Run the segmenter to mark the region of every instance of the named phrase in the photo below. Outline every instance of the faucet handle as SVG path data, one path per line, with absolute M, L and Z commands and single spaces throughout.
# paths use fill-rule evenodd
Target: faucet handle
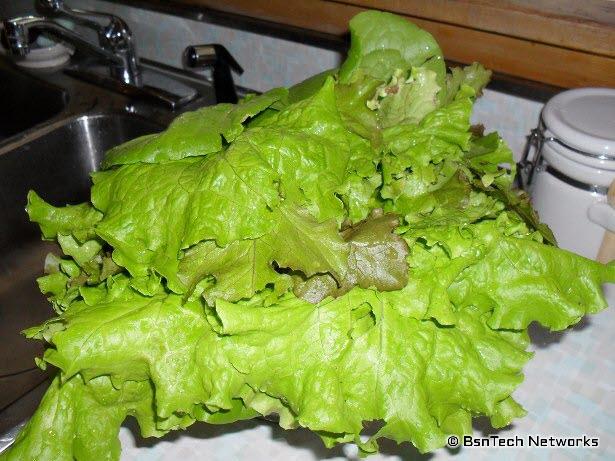
M 42 6 L 52 9 L 55 11 L 58 11 L 63 8 L 64 4 L 63 0 L 39 0 L 39 4 Z
M 76 9 L 70 7 L 65 5 L 63 0 L 38 0 L 38 4 L 41 10 L 45 12 L 52 13 L 57 16 L 65 17 L 75 22 L 89 27 L 96 30 L 99 35 L 104 33 L 104 25 L 100 21 L 105 21 L 110 22 L 114 21 L 115 17 L 114 15 L 106 13 Z
M 187 47 L 184 52 L 184 63 L 186 67 L 192 68 L 213 67 L 213 72 L 214 88 L 217 102 L 224 102 L 237 103 L 238 99 L 231 70 L 240 75 L 243 73 L 243 69 L 226 48 L 219 44 L 201 44 Z
M 123 50 L 132 47 L 132 34 L 128 26 L 122 18 L 109 13 L 79 9 L 66 6 L 63 0 L 38 0 L 38 4 L 43 10 L 53 14 L 54 16 L 66 18 L 78 24 L 89 27 L 97 32 L 101 45 L 105 46 L 115 51 L 119 49 Z

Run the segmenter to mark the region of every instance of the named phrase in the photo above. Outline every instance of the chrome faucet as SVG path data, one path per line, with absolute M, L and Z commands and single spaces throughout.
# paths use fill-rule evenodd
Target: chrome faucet
M 2 36 L 9 53 L 16 56 L 26 56 L 30 51 L 30 44 L 38 33 L 49 35 L 58 40 L 70 43 L 80 50 L 104 59 L 105 63 L 82 61 L 65 68 L 63 72 L 75 77 L 138 99 L 155 100 L 174 110 L 183 106 L 201 95 L 208 97 L 211 93 L 211 81 L 201 75 L 146 59 L 138 59 L 131 31 L 125 22 L 115 15 L 66 7 L 63 0 L 37 0 L 39 9 L 53 17 L 64 18 L 95 31 L 98 37 L 98 44 L 89 41 L 79 34 L 48 17 L 26 16 L 3 20 Z M 192 51 L 186 64 L 187 68 L 213 67 L 213 87 L 217 102 L 237 102 L 237 97 L 230 70 L 240 73 L 244 72 L 224 47 L 213 44 L 188 47 Z
M 81 49 L 110 61 L 111 75 L 124 83 L 136 86 L 141 86 L 141 79 L 136 52 L 131 32 L 126 23 L 119 17 L 109 14 L 70 8 L 64 5 L 63 0 L 39 0 L 40 7 L 56 16 L 67 18 L 79 24 L 94 30 L 98 34 L 99 45 L 92 44 L 78 34 L 47 18 L 28 16 L 4 20 L 4 34 L 11 53 L 18 56 L 26 56 L 30 50 L 30 31 L 44 32 L 68 42 Z

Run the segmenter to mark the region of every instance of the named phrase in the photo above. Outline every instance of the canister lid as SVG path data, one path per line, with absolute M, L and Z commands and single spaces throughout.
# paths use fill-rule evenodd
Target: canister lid
M 550 134 L 564 144 L 585 153 L 607 159 L 615 159 L 615 89 L 605 88 L 583 88 L 570 90 L 560 93 L 548 101 L 542 112 L 542 118 L 546 129 Z

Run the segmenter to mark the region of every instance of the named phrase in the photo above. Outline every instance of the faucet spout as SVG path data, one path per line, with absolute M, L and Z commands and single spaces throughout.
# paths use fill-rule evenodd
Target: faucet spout
M 55 38 L 69 42 L 78 48 L 103 58 L 111 63 L 111 75 L 127 85 L 141 86 L 141 76 L 134 44 L 131 32 L 127 24 L 120 18 L 110 14 L 93 12 L 66 7 L 62 0 L 39 0 L 42 7 L 46 9 L 55 16 L 64 17 L 93 30 L 97 33 L 99 41 L 98 46 L 86 40 L 71 30 L 49 19 L 35 16 L 26 16 L 5 20 L 3 32 L 11 54 L 19 56 L 26 56 L 30 50 L 30 31 L 34 30 L 51 35 Z
M 9 53 L 15 56 L 25 57 L 30 52 L 29 39 L 29 29 L 24 22 L 27 18 L 15 18 L 17 19 L 3 21 L 3 29 L 2 33 L 8 46 Z
M 100 46 L 108 51 L 110 51 L 123 60 L 123 68 L 115 68 L 115 77 L 126 83 L 137 86 L 141 86 L 141 81 L 137 55 L 131 31 L 125 21 L 119 17 L 111 14 L 74 8 L 65 5 L 63 0 L 39 0 L 39 6 L 54 16 L 68 19 L 76 23 L 94 30 L 98 36 Z
M 31 31 L 36 31 L 50 35 L 57 39 L 68 42 L 78 48 L 119 65 L 124 61 L 113 53 L 90 43 L 71 30 L 59 24 L 41 17 L 31 16 L 24 16 L 3 21 L 4 28 L 3 32 L 11 54 L 18 56 L 26 56 L 30 51 Z

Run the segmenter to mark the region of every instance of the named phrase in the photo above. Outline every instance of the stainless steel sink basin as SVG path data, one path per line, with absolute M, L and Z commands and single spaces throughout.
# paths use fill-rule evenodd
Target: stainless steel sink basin
M 35 281 L 41 275 L 45 256 L 50 251 L 58 251 L 52 243 L 41 241 L 38 227 L 30 222 L 24 209 L 28 190 L 32 189 L 49 202 L 57 206 L 82 202 L 89 199 L 90 179 L 89 174 L 98 168 L 106 150 L 115 145 L 144 134 L 162 130 L 162 125 L 137 116 L 125 114 L 93 114 L 70 118 L 51 125 L 19 141 L 0 148 L 0 337 L 2 341 L 0 360 L 0 434 L 17 424 L 31 413 L 37 404 L 39 396 L 46 386 L 41 384 L 47 379 L 47 375 L 34 367 L 34 357 L 43 354 L 42 342 L 25 339 L 19 332 L 25 328 L 38 324 L 54 315 L 50 305 L 40 292 Z M 38 386 L 41 390 L 25 399 L 21 398 Z M 19 408 L 12 406 L 19 399 Z
M 32 127 L 51 118 L 61 112 L 67 104 L 67 93 L 61 88 L 42 80 L 8 67 L 0 68 L 0 100 L 2 104 L 2 110 L 0 110 L 0 141 Z
M 75 204 L 89 199 L 90 178 L 89 174 L 98 169 L 106 150 L 116 145 L 141 135 L 161 130 L 163 126 L 139 117 L 126 114 L 100 114 L 82 116 L 63 121 L 44 133 L 16 147 L 8 146 L 4 149 L 0 148 L 0 170 L 2 177 L 0 184 L 0 207 L 4 215 L 0 223 L 0 249 L 23 239 L 28 240 L 39 232 L 28 222 L 24 211 L 25 199 L 28 190 L 33 189 L 46 200 L 55 205 Z

